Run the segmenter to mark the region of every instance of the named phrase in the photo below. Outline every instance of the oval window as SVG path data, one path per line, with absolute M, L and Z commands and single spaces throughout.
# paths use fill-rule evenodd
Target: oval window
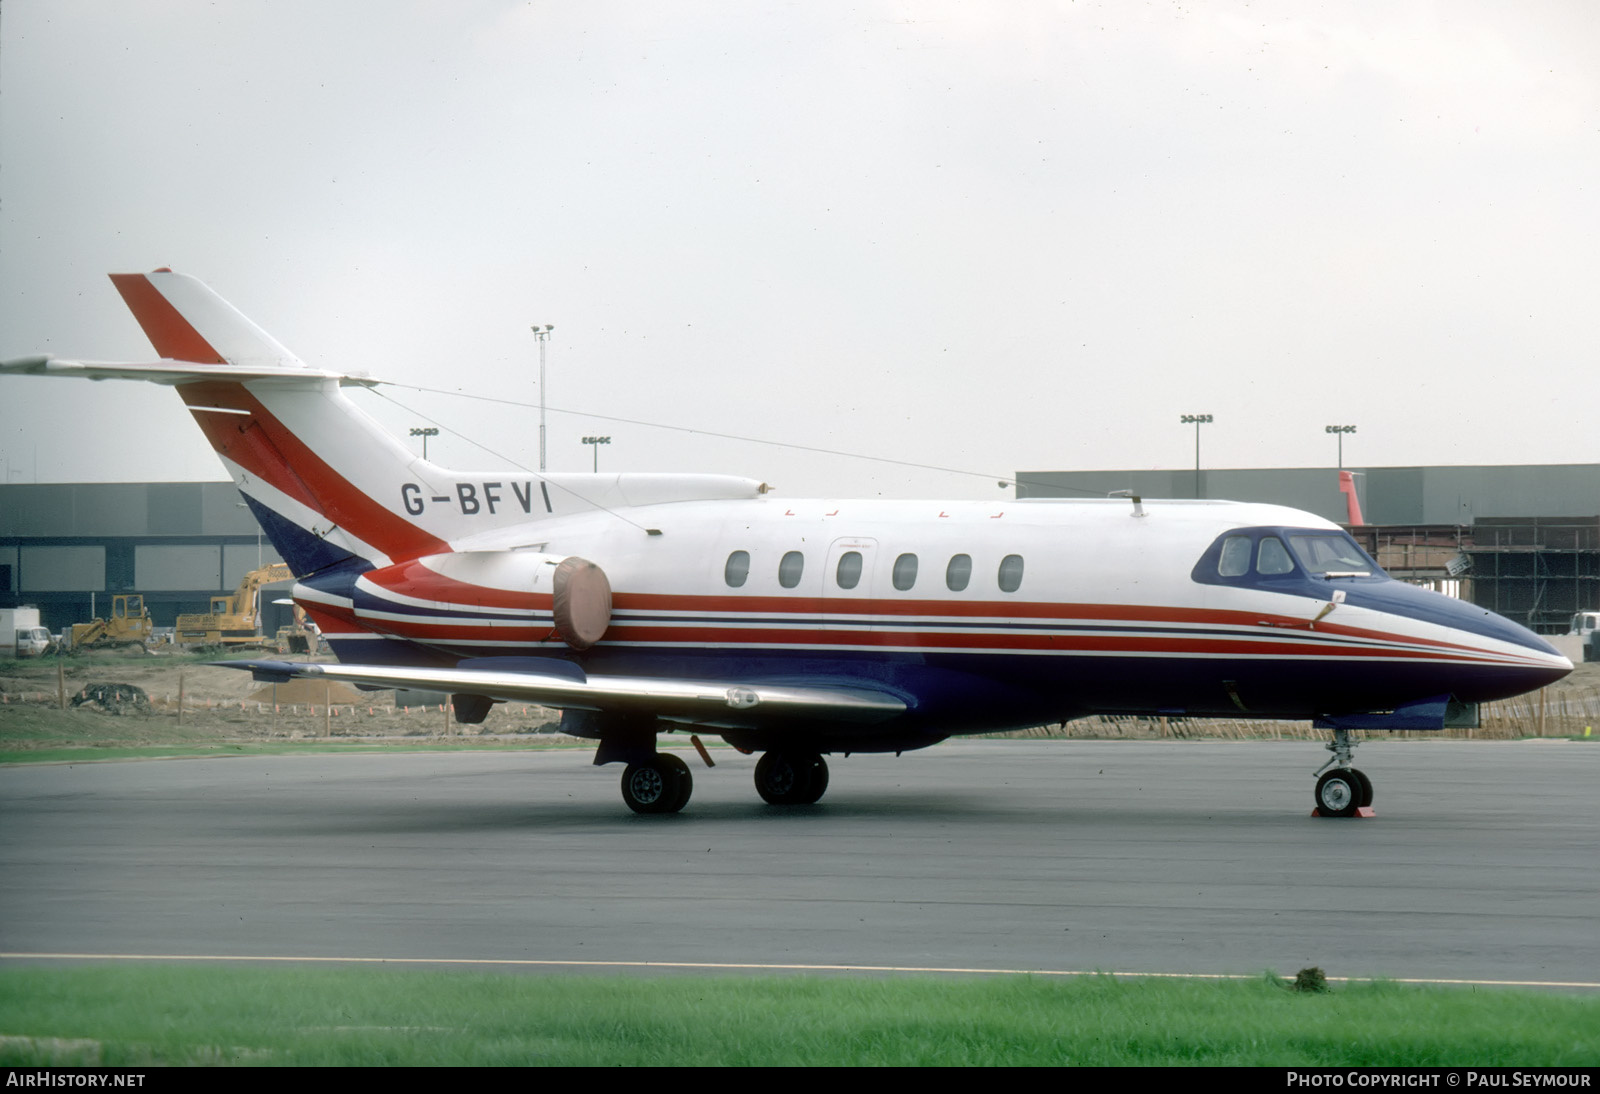
M 1000 564 L 998 572 L 998 584 L 1002 592 L 1011 593 L 1019 589 L 1022 581 L 1024 568 L 1024 561 L 1022 555 L 1012 554 L 1005 557 Z
M 782 587 L 791 589 L 796 587 L 800 582 L 803 571 L 804 561 L 802 552 L 796 551 L 791 551 L 783 554 L 779 567 L 779 582 Z
M 906 553 L 897 557 L 894 563 L 892 573 L 892 582 L 895 589 L 901 591 L 906 591 L 912 588 L 916 580 L 918 565 L 918 560 L 916 554 Z
M 947 566 L 946 579 L 947 587 L 952 591 L 962 591 L 966 589 L 970 581 L 972 566 L 972 561 L 970 555 L 964 554 L 956 554 L 950 559 Z
M 728 586 L 735 588 L 742 587 L 748 578 L 750 562 L 750 555 L 748 551 L 738 550 L 730 554 L 725 565 L 725 581 Z
M 861 577 L 863 557 L 859 551 L 849 551 L 840 556 L 836 569 L 836 580 L 839 587 L 843 589 L 853 589 L 858 585 Z

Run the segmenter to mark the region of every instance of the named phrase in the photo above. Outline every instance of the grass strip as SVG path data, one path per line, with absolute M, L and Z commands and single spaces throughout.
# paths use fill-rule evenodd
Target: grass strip
M 1320 993 L 1298 993 L 1274 977 L 1228 982 L 1042 978 L 804 977 L 757 979 L 694 976 L 566 977 L 373 969 L 113 965 L 0 968 L 0 1064 L 138 1066 L 169 1064 L 322 1065 L 932 1065 L 1593 1066 L 1600 1062 L 1600 999 L 1509 990 L 1435 989 L 1380 983 L 1350 984 Z

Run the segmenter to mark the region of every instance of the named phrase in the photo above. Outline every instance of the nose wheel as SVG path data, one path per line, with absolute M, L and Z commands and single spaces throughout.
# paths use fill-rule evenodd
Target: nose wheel
M 1324 817 L 1372 816 L 1373 784 L 1365 773 L 1350 766 L 1354 747 L 1359 743 L 1352 739 L 1348 730 L 1334 730 L 1334 740 L 1326 746 L 1333 756 L 1322 773 L 1316 782 L 1314 815 Z

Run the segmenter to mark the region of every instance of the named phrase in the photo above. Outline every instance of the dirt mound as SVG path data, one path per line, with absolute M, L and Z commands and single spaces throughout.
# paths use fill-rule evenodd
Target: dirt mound
M 73 706 L 102 710 L 113 715 L 132 714 L 150 715 L 151 705 L 147 695 L 142 689 L 133 685 L 121 683 L 92 683 L 84 686 L 71 700 Z

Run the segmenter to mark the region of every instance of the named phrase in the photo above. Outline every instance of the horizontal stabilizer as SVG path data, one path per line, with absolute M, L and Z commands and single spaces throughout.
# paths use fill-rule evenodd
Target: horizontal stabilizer
M 876 687 L 848 685 L 801 686 L 723 681 L 699 681 L 615 676 L 582 678 L 515 670 L 435 669 L 361 665 L 326 665 L 267 660 L 214 662 L 219 666 L 251 671 L 261 682 L 281 682 L 294 678 L 333 680 L 368 687 L 414 689 L 483 696 L 494 700 L 528 702 L 561 709 L 647 714 L 667 720 L 721 728 L 765 728 L 788 721 L 841 721 L 874 725 L 904 712 L 908 706 L 902 698 Z
M 299 382 L 335 380 L 345 385 L 374 386 L 380 382 L 361 373 L 342 373 L 285 365 L 242 366 L 163 359 L 149 362 L 98 362 L 70 360 L 51 356 L 30 356 L 0 361 L 0 374 L 74 377 L 95 380 L 119 379 L 140 380 L 167 385 L 219 379 L 235 381 L 278 380 Z

